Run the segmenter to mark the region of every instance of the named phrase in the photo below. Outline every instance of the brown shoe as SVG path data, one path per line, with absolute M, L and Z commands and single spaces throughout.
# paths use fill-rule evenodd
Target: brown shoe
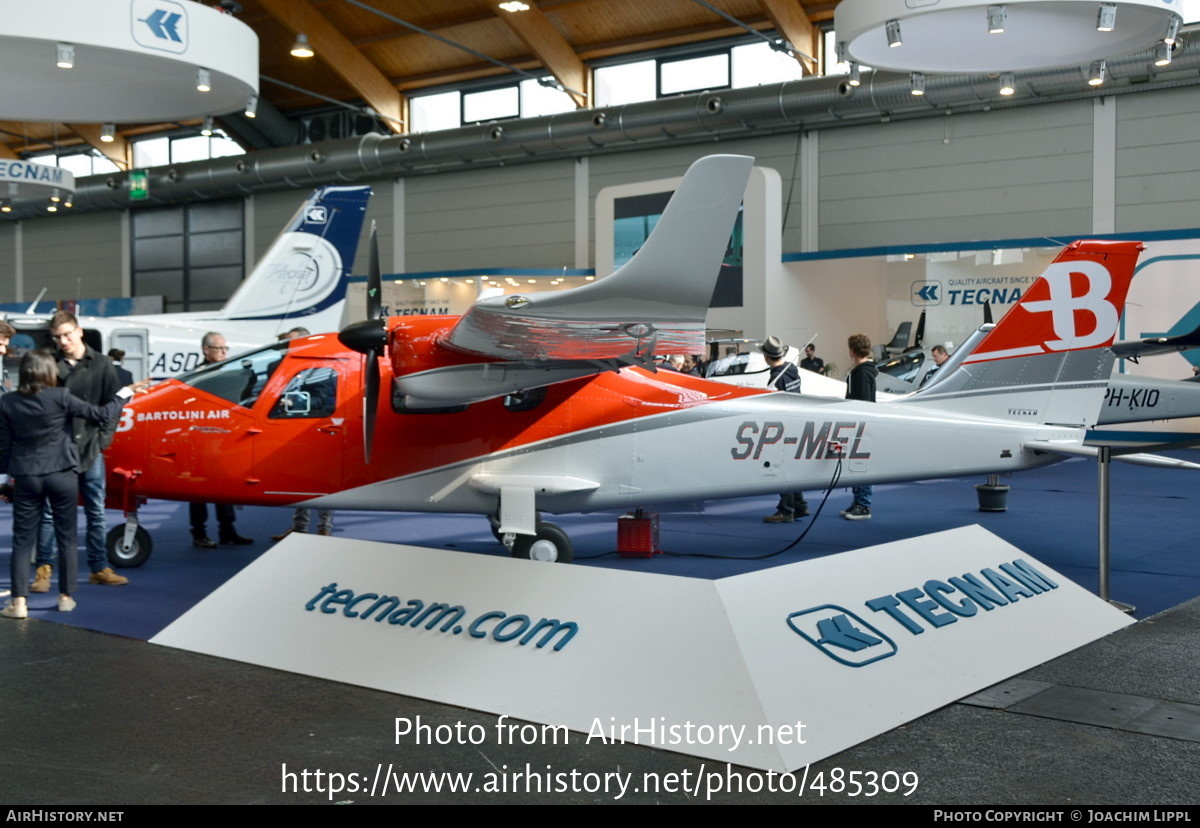
M 282 540 L 297 530 L 289 529 L 281 533 L 271 536 L 271 541 L 280 541 Z
M 129 578 L 118 575 L 110 568 L 105 568 L 99 571 L 91 573 L 89 580 L 89 584 L 110 585 L 123 585 L 128 584 Z
M 794 516 L 791 514 L 777 511 L 775 514 L 764 517 L 762 522 L 769 523 L 789 523 L 794 521 Z
M 49 564 L 42 564 L 37 567 L 34 579 L 30 587 L 30 592 L 37 593 L 44 593 L 49 592 L 53 573 L 53 566 Z

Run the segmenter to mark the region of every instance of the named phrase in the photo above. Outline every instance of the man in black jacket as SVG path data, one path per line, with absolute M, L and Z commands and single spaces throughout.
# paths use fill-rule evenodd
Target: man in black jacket
M 239 535 L 235 526 L 236 514 L 233 504 L 213 504 L 218 524 L 218 538 L 222 545 L 245 545 L 252 544 L 254 540 Z M 191 502 L 189 506 L 189 518 L 193 544 L 196 548 L 209 549 L 216 548 L 217 544 L 207 534 L 207 522 L 208 510 L 206 502 Z M 227 358 L 229 349 L 223 335 L 212 330 L 202 337 L 203 366 L 223 361 Z
M 85 510 L 87 559 L 90 572 L 89 583 L 103 585 L 125 585 L 129 578 L 115 574 L 107 560 L 105 501 L 105 467 L 102 452 L 111 444 L 117 424 L 115 419 L 100 426 L 77 417 L 73 423 L 74 435 L 79 452 L 79 491 Z M 58 349 L 58 382 L 75 396 L 95 406 L 112 400 L 121 386 L 111 361 L 84 343 L 82 329 L 73 313 L 58 310 L 50 319 L 49 331 Z M 35 578 L 30 588 L 33 592 L 49 592 L 56 552 L 52 516 L 47 508 L 40 528 Z
M 848 338 L 849 353 L 854 365 L 847 378 L 847 399 L 876 402 L 876 384 L 878 369 L 871 357 L 871 344 L 869 338 L 862 334 L 856 334 Z M 846 520 L 871 520 L 871 509 L 873 486 L 853 486 L 853 502 L 851 507 L 840 513 Z
M 801 393 L 801 378 L 795 365 L 785 359 L 787 348 L 777 336 L 769 336 L 762 344 L 760 348 L 770 368 L 768 387 L 784 392 Z M 805 517 L 810 513 L 803 492 L 786 492 L 780 494 L 776 512 L 763 518 L 764 523 L 783 523 L 792 522 L 798 517 Z

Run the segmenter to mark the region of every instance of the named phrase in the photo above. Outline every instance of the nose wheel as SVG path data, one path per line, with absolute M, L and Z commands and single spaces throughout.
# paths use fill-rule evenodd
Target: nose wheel
M 139 525 L 134 525 L 131 532 L 129 523 L 112 528 L 106 535 L 107 560 L 116 568 L 140 567 L 151 556 L 152 550 L 151 535 Z

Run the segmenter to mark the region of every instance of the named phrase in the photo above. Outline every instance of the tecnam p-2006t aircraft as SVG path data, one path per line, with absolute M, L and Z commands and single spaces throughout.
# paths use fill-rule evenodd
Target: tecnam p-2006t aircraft
M 1141 245 L 1133 242 L 1077 242 L 1068 246 L 968 358 L 933 387 L 886 405 L 742 388 L 652 368 L 655 354 L 702 352 L 705 314 L 753 159 L 713 155 L 692 165 L 649 239 L 632 260 L 604 279 L 572 290 L 481 298 L 461 317 L 376 317 L 379 310 L 379 267 L 372 253 L 369 318 L 341 331 L 274 345 L 163 383 L 127 406 L 108 459 L 110 507 L 125 508 L 131 522 L 113 531 L 117 557 L 137 561 L 149 539 L 136 525 L 136 505 L 146 497 L 331 508 L 473 513 L 488 517 L 497 536 L 516 556 L 563 561 L 572 559 L 568 535 L 539 515 L 825 488 L 836 478 L 841 486 L 1023 470 L 1080 453 L 1086 427 L 1095 422 L 1111 369 L 1113 339 Z

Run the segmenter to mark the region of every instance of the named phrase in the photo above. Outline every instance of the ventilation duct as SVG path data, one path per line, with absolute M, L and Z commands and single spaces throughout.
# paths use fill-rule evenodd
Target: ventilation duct
M 673 143 L 709 142 L 803 129 L 817 129 L 1097 97 L 1200 84 L 1200 47 L 1182 42 L 1169 67 L 1154 67 L 1152 50 L 1107 62 L 1110 80 L 1099 89 L 1088 86 L 1084 66 L 1015 73 L 1018 94 L 1001 98 L 995 75 L 927 76 L 925 95 L 913 97 L 907 73 L 864 73 L 861 86 L 851 87 L 844 76 L 810 78 L 773 85 L 691 94 L 667 99 L 412 135 L 370 134 L 149 170 L 149 201 L 130 202 L 126 175 L 94 176 L 78 180 L 74 212 L 221 198 L 274 189 L 303 189 L 320 184 L 347 182 L 624 151 Z M 359 130 L 370 120 L 345 113 L 338 129 Z M 20 206 L 5 218 L 22 218 Z

